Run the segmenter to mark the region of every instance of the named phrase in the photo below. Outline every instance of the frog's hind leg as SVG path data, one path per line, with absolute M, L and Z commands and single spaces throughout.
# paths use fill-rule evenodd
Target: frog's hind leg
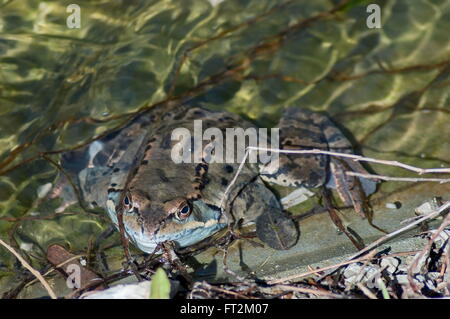
M 343 202 L 349 206 L 353 206 L 356 212 L 362 217 L 366 217 L 370 225 L 380 231 L 387 232 L 372 223 L 373 214 L 367 201 L 367 196 L 376 191 L 377 182 L 366 178 L 347 175 L 346 172 L 351 171 L 364 174 L 369 174 L 360 163 L 349 158 L 331 156 L 330 160 L 329 177 L 326 186 L 329 188 L 334 188 Z M 349 154 L 353 154 L 353 149 L 350 142 L 334 124 L 325 116 L 317 114 L 325 137 L 330 151 Z
M 261 175 L 264 181 L 285 186 L 315 188 L 323 186 L 336 189 L 340 197 L 346 205 L 353 206 L 361 216 L 367 216 L 371 224 L 371 214 L 365 197 L 376 190 L 376 183 L 370 180 L 347 175 L 345 171 L 354 171 L 362 173 L 367 173 L 360 163 L 349 159 L 319 154 L 306 155 L 280 153 L 277 165 L 270 163 L 261 166 Z M 329 118 L 321 114 L 298 108 L 287 108 L 284 113 L 278 125 L 280 129 L 280 148 L 284 150 L 301 150 L 316 149 L 351 154 L 353 150 L 351 144 Z
M 357 213 L 364 217 L 368 217 L 368 207 L 366 201 L 366 196 L 374 192 L 376 188 L 376 183 L 374 181 L 345 174 L 348 171 L 354 171 L 360 173 L 368 173 L 360 163 L 344 157 L 331 156 L 330 161 L 329 176 L 326 187 L 335 188 L 341 199 L 346 205 L 354 207 Z M 328 144 L 329 150 L 333 152 L 341 153 L 352 154 L 353 150 L 352 146 L 346 137 L 341 132 L 325 115 L 321 120 L 320 124 Z
M 323 150 L 349 154 L 353 154 L 353 149 L 350 142 L 327 116 L 320 114 L 297 108 L 288 108 L 280 122 L 280 143 L 283 149 L 291 148 L 300 149 L 310 149 L 314 148 Z M 320 179 L 314 178 L 303 184 L 308 187 L 316 187 L 324 185 L 330 188 L 335 188 L 345 204 L 354 206 L 356 211 L 364 216 L 364 209 L 365 196 L 373 193 L 376 189 L 376 182 L 363 178 L 346 175 L 345 171 L 353 171 L 361 173 L 368 173 L 360 163 L 347 158 L 323 155 L 309 158 L 317 161 L 313 163 L 304 162 L 304 158 L 298 157 L 297 164 L 304 169 L 310 170 L 310 176 L 314 176 L 319 173 Z M 284 158 L 284 155 L 280 155 L 280 167 L 283 167 Z M 290 174 L 291 178 L 298 179 L 297 176 Z M 295 154 L 290 157 L 297 156 Z

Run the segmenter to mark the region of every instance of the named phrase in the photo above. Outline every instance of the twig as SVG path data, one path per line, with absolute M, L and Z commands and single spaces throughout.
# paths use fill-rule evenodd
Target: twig
M 369 298 L 372 299 L 378 299 L 370 290 L 361 283 L 357 282 L 359 283 L 356 284 L 357 286 L 364 294 L 365 295 Z
M 78 254 L 80 255 L 76 255 L 55 266 L 51 269 L 44 273 L 43 276 L 46 276 L 53 272 L 58 268 L 60 268 L 66 264 L 81 257 L 85 257 L 87 255 L 83 254 Z M 29 282 L 24 286 L 27 287 L 33 284 L 37 281 L 37 279 L 33 279 L 33 280 Z
M 283 290 L 294 291 L 302 293 L 311 294 L 313 294 L 319 296 L 325 296 L 342 299 L 344 297 L 343 296 L 328 292 L 323 290 L 319 290 L 308 288 L 299 287 L 287 285 L 277 285 L 273 288 L 277 288 Z
M 442 184 L 445 183 L 450 182 L 450 178 L 446 179 L 434 178 L 423 178 L 401 177 L 393 177 L 380 175 L 370 174 L 366 174 L 355 172 L 349 171 L 344 173 L 347 175 L 361 177 L 372 179 L 389 181 L 408 182 L 438 182 Z
M 274 152 L 278 153 L 301 154 L 319 154 L 335 156 L 339 157 L 350 158 L 356 161 L 363 161 L 399 167 L 418 173 L 419 175 L 431 173 L 450 173 L 450 168 L 434 168 L 426 169 L 413 166 L 396 161 L 386 160 L 382 160 L 366 157 L 364 157 L 359 155 L 328 151 L 318 149 L 306 150 L 285 150 L 266 148 L 260 147 L 250 146 L 246 148 L 249 150 L 258 150 Z
M 262 151 L 279 153 L 298 154 L 319 154 L 339 157 L 350 158 L 356 161 L 363 161 L 399 167 L 418 173 L 420 175 L 434 173 L 450 173 L 450 168 L 432 168 L 426 169 L 413 166 L 396 161 L 382 160 L 351 154 L 314 149 L 310 150 L 285 150 L 251 146 L 250 146 L 247 148 L 243 158 L 233 178 L 227 187 L 222 198 L 220 205 L 222 209 L 232 187 L 236 181 L 251 151 Z M 425 179 L 411 178 L 399 178 L 384 176 L 373 175 L 373 178 L 391 180 L 398 180 L 414 182 L 425 181 Z M 450 181 L 450 179 L 426 179 L 426 181 L 434 181 L 442 183 Z M 346 174 L 351 175 L 359 176 L 358 173 L 352 172 L 346 172 Z M 228 218 L 227 214 L 224 214 L 226 220 L 228 223 Z
M 414 260 L 408 268 L 407 275 L 408 281 L 410 285 L 414 292 L 418 293 L 418 288 L 416 284 L 414 283 L 413 278 L 413 274 L 414 270 L 417 266 L 419 261 L 422 259 L 426 252 L 430 250 L 433 243 L 439 235 L 450 223 L 450 214 L 446 216 L 446 217 L 439 227 L 434 233 L 429 240 L 427 244 L 422 250 L 415 258 Z M 446 202 L 448 208 L 450 205 L 450 201 Z M 445 206 L 444 204 L 441 208 Z
M 290 276 L 278 279 L 268 281 L 267 284 L 276 284 L 291 280 L 298 279 L 311 275 L 321 273 L 321 272 L 341 267 L 347 265 L 364 261 L 371 259 L 374 256 L 370 255 L 366 255 L 357 259 L 349 260 L 332 265 L 305 272 L 301 274 L 295 275 Z M 390 256 L 383 256 L 377 258 L 382 259 L 382 258 L 417 254 L 418 251 L 413 251 L 409 252 L 404 252 L 393 254 L 388 255 Z
M 450 200 L 449 200 L 437 209 L 428 214 L 405 226 L 378 239 L 356 254 L 349 258 L 352 259 L 358 257 L 367 252 L 377 247 L 382 244 L 382 243 L 395 237 L 402 233 L 411 229 L 427 220 L 433 219 L 438 216 L 450 206 Z
M 244 156 L 244 157 L 241 162 L 236 173 L 231 181 L 228 185 L 221 200 L 219 208 L 220 207 L 221 208 L 223 215 L 227 224 L 229 224 L 229 220 L 228 215 L 224 210 L 224 203 L 226 199 L 227 199 L 231 188 L 235 183 L 243 167 L 250 152 L 248 148 L 247 149 Z
M 1 239 L 0 240 L 0 244 L 6 248 L 9 251 L 20 261 L 22 265 L 32 273 L 41 283 L 47 291 L 52 299 L 57 299 L 57 297 L 48 283 L 39 272 L 32 267 L 26 260 L 9 245 Z
M 235 296 L 236 297 L 244 299 L 259 299 L 254 297 L 244 295 L 233 291 L 224 289 L 217 287 L 211 285 L 205 281 L 202 284 L 205 288 L 226 294 Z

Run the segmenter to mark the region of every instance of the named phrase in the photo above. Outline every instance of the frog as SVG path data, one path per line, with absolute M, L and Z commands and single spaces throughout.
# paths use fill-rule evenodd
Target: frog
M 363 215 L 367 196 L 376 191 L 376 182 L 360 177 L 345 175 L 345 171 L 367 172 L 360 163 L 344 158 L 336 158 L 323 154 L 278 154 L 276 165 L 271 161 L 265 163 L 211 162 L 202 157 L 198 162 L 175 162 L 172 157 L 173 147 L 180 142 L 173 138 L 173 131 L 178 128 L 184 128 L 192 132 L 194 128 L 194 121 L 202 120 L 203 128 L 215 127 L 224 132 L 228 128 L 239 127 L 245 129 L 257 126 L 252 122 L 232 112 L 212 110 L 201 107 L 179 105 L 169 110 L 154 112 L 150 110 L 138 115 L 127 125 L 81 148 L 67 152 L 61 157 L 61 166 L 68 176 L 74 179 L 83 201 L 91 208 L 99 207 L 106 211 L 116 228 L 120 228 L 118 216 L 121 216 L 125 235 L 136 246 L 145 253 L 154 253 L 162 243 L 170 241 L 178 248 L 188 247 L 208 238 L 230 225 L 255 225 L 257 239 L 276 251 L 290 249 L 299 241 L 300 229 L 289 213 L 284 210 L 277 196 L 269 185 L 278 185 L 294 188 L 315 188 L 324 187 L 336 190 L 343 202 L 354 207 L 357 212 Z M 297 107 L 290 107 L 285 109 L 277 125 L 279 129 L 279 145 L 281 150 L 301 150 L 316 149 L 352 154 L 354 148 L 341 131 L 326 115 Z M 204 140 L 202 146 L 208 145 L 214 140 Z

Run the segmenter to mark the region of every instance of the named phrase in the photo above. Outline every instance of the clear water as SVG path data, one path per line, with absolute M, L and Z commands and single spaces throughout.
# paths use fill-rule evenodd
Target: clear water
M 66 245 L 74 253 L 87 253 L 97 237 L 109 224 L 106 216 L 89 214 L 73 206 L 64 215 L 54 216 L 59 200 L 43 201 L 38 198 L 39 187 L 54 180 L 58 170 L 39 153 L 73 148 L 125 122 L 128 114 L 174 97 L 186 103 L 236 112 L 264 126 L 273 125 L 284 106 L 296 106 L 328 113 L 357 145 L 357 150 L 367 156 L 399 161 L 422 167 L 450 167 L 450 36 L 450 2 L 443 0 L 400 0 L 380 1 L 382 24 L 381 29 L 369 29 L 366 24 L 366 1 L 352 1 L 332 14 L 327 14 L 338 1 L 317 1 L 226 0 L 214 6 L 206 0 L 116 1 L 75 1 L 81 7 L 81 29 L 68 29 L 66 6 L 73 1 L 2 0 L 0 4 L 0 236 L 18 249 L 38 270 L 46 266 L 45 251 L 52 242 Z M 429 183 L 420 186 L 385 182 L 374 197 L 409 202 L 449 193 L 449 186 Z M 16 286 L 23 274 L 13 257 L 0 247 L 0 293 Z M 373 165 L 372 169 L 381 175 L 412 176 L 409 172 L 397 168 Z M 330 239 L 323 239 L 327 254 L 337 253 Z M 113 248 L 108 255 L 112 258 L 122 259 L 120 248 Z M 311 233 L 319 225 L 330 221 L 322 218 L 312 226 Z M 58 161 L 58 154 L 47 153 L 49 158 Z M 39 291 L 28 296 L 39 296 Z

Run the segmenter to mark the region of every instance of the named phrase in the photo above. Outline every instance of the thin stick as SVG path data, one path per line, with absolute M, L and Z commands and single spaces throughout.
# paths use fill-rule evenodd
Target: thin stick
M 224 203 L 227 198 L 232 187 L 236 181 L 251 151 L 259 150 L 279 153 L 298 154 L 320 154 L 341 157 L 350 158 L 356 161 L 363 161 L 399 167 L 418 173 L 419 175 L 433 173 L 450 173 L 450 168 L 433 168 L 427 169 L 416 167 L 396 161 L 382 160 L 351 154 L 327 151 L 318 149 L 306 150 L 288 150 L 274 149 L 261 147 L 249 146 L 246 150 L 245 154 L 232 180 L 228 185 L 221 200 L 220 206 L 223 210 Z M 406 178 L 399 178 L 375 175 L 377 179 L 394 180 L 392 179 L 413 182 L 424 181 L 424 179 L 418 179 L 414 178 L 406 180 Z M 442 183 L 448 182 L 450 179 L 427 179 L 426 181 L 434 181 Z M 352 172 L 346 172 L 346 174 L 358 176 L 358 173 Z M 229 217 L 224 214 L 227 222 Z
M 371 250 L 382 244 L 382 243 L 395 237 L 402 233 L 407 231 L 424 222 L 424 221 L 432 219 L 440 215 L 440 213 L 446 210 L 450 205 L 450 200 L 449 200 L 437 209 L 428 214 L 405 226 L 378 239 L 356 254 L 349 258 L 352 259 L 360 256 L 366 252 Z
M 361 177 L 372 179 L 389 181 L 406 182 L 438 182 L 442 184 L 445 183 L 450 182 L 450 177 L 449 179 L 431 178 L 423 178 L 401 177 L 393 177 L 380 175 L 370 174 L 366 174 L 355 172 L 349 171 L 344 173 L 347 175 Z
M 378 299 L 370 290 L 361 283 L 358 283 L 356 284 L 359 289 L 370 299 Z
M 221 207 L 223 213 L 223 208 L 224 203 L 228 196 L 230 190 L 232 186 L 236 181 L 242 169 L 251 150 L 250 150 L 247 148 L 243 159 L 240 164 L 236 173 L 231 181 L 228 185 L 225 191 L 221 201 L 219 207 Z M 226 213 L 224 213 L 224 216 L 227 223 L 229 223 L 228 217 Z
M 332 265 L 316 269 L 296 275 L 289 276 L 284 278 L 272 280 L 268 281 L 267 284 L 276 284 L 295 279 L 299 279 L 307 276 L 320 273 L 324 271 L 334 269 L 343 266 L 364 261 L 375 258 L 372 255 L 368 256 L 367 255 L 356 259 L 349 260 Z M 383 258 L 400 256 L 416 254 L 418 251 L 412 251 L 410 252 L 403 252 L 379 257 L 379 259 L 383 259 Z
M 311 294 L 313 294 L 319 296 L 325 296 L 342 299 L 343 297 L 340 295 L 334 294 L 326 291 L 313 289 L 309 288 L 298 287 L 286 285 L 277 285 L 273 288 L 277 288 L 283 290 L 294 291 L 302 293 Z
M 353 154 L 342 153 L 322 150 L 318 149 L 306 150 L 286 150 L 274 149 L 259 147 L 250 146 L 246 149 L 253 150 L 258 150 L 274 152 L 278 153 L 301 154 L 319 154 L 335 156 L 340 157 L 350 158 L 356 161 L 363 161 L 399 167 L 418 173 L 419 175 L 431 173 L 450 173 L 450 168 L 434 168 L 426 169 L 413 166 L 396 161 L 374 159 L 374 158 L 365 157 Z
M 429 240 L 427 244 L 422 250 L 415 258 L 414 260 L 408 268 L 407 275 L 408 281 L 410 285 L 414 292 L 419 293 L 418 288 L 416 284 L 414 283 L 413 278 L 413 274 L 414 270 L 417 266 L 419 261 L 422 259 L 426 252 L 430 250 L 433 242 L 434 242 L 439 235 L 450 223 L 450 214 L 446 216 L 446 217 L 439 227 L 434 233 Z M 450 201 L 446 202 L 450 204 Z
M 230 290 L 223 289 L 219 287 L 214 287 L 216 286 L 211 285 L 205 281 L 200 284 L 207 289 L 214 290 L 214 291 L 223 293 L 231 295 L 244 299 L 259 299 L 254 297 L 248 296 L 246 296 Z
M 38 271 L 36 270 L 19 254 L 9 245 L 1 239 L 0 240 L 0 244 L 6 248 L 9 251 L 21 262 L 23 266 L 31 272 L 41 283 L 47 291 L 52 299 L 57 299 L 57 297 L 48 283 Z
M 43 276 L 46 276 L 53 272 L 58 268 L 59 268 L 72 261 L 81 257 L 85 257 L 87 255 L 85 254 L 78 254 L 80 255 L 76 255 L 55 266 L 51 269 L 44 273 Z M 35 283 L 38 279 L 33 279 L 33 280 L 29 282 L 24 286 L 27 287 Z

